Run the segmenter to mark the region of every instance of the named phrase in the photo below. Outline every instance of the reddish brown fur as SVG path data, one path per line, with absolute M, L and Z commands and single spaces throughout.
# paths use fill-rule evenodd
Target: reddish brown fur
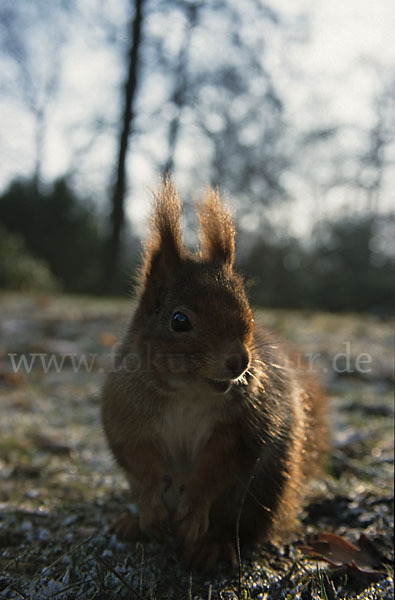
M 154 210 L 151 218 L 150 233 L 146 240 L 142 267 L 140 271 L 139 282 L 141 288 L 144 288 L 148 281 L 149 276 L 154 265 L 159 256 L 163 254 L 168 261 L 181 256 L 183 251 L 181 242 L 180 219 L 181 207 L 177 192 L 170 180 L 161 181 L 158 192 L 154 194 Z
M 276 342 L 271 334 L 255 327 L 241 278 L 233 271 L 234 227 L 229 213 L 221 204 L 218 193 L 210 189 L 197 209 L 201 231 L 201 249 L 194 255 L 182 246 L 179 221 L 180 204 L 173 184 L 167 179 L 155 196 L 154 211 L 140 275 L 138 303 L 114 370 L 108 374 L 103 394 L 102 420 L 111 450 L 131 482 L 140 511 L 139 524 L 134 517 L 124 518 L 114 528 L 120 535 L 135 536 L 141 530 L 159 536 L 170 524 L 183 542 L 188 561 L 200 568 L 210 567 L 221 553 L 235 561 L 236 529 L 242 543 L 255 543 L 291 527 L 299 510 L 307 476 L 316 470 L 326 446 L 325 401 L 316 381 L 283 342 Z M 176 313 L 188 318 L 191 329 L 175 331 L 173 321 Z
M 230 214 L 221 203 L 218 190 L 208 188 L 206 194 L 202 203 L 197 205 L 197 211 L 201 233 L 201 255 L 203 259 L 220 262 L 222 261 L 232 266 L 234 258 L 234 240 L 235 232 L 233 222 Z

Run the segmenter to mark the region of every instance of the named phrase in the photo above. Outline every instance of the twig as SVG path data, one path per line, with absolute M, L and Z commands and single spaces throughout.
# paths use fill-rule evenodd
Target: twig
M 9 590 L 14 592 L 19 596 L 25 600 L 27 599 L 27 596 L 26 596 L 19 590 L 13 585 L 10 584 L 10 585 L 5 588 L 2 592 L 4 593 L 8 591 Z
M 126 580 L 123 576 L 122 576 L 102 558 L 99 558 L 100 562 L 116 577 L 140 600 L 144 600 L 143 596 L 140 595 Z
M 236 546 L 238 562 L 238 594 L 241 599 L 241 552 L 239 532 L 241 515 L 246 496 L 249 490 L 251 483 L 254 478 L 255 472 L 258 465 L 260 461 L 260 457 L 258 457 L 255 464 L 243 493 L 237 517 L 236 524 Z
M 144 565 L 144 545 L 137 541 L 136 545 L 136 549 L 139 548 L 141 549 L 141 554 L 140 569 L 139 588 L 139 592 L 141 596 L 142 592 L 143 579 Z
M 193 600 L 192 593 L 192 570 L 189 575 L 189 583 L 188 596 L 188 600 Z
M 51 596 L 51 600 L 54 598 L 61 596 L 62 594 L 74 588 L 83 584 L 91 583 L 96 581 L 93 579 L 89 579 L 87 580 L 81 581 L 77 581 L 67 586 L 55 593 Z
M 32 586 L 30 594 L 30 600 L 33 600 L 33 593 L 35 590 L 37 584 L 45 572 L 46 572 L 65 557 L 73 553 L 77 549 L 83 545 L 91 540 L 94 536 L 94 533 L 92 535 L 84 539 L 69 550 L 60 556 L 54 561 L 49 565 L 43 569 L 39 575 L 32 581 Z

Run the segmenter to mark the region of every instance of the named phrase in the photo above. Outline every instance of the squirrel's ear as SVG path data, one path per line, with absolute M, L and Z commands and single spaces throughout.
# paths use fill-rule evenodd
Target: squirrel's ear
M 196 211 L 199 219 L 201 234 L 200 238 L 201 244 L 201 253 L 203 258 L 215 262 L 222 262 L 232 266 L 234 258 L 234 243 L 235 231 L 233 221 L 230 213 L 221 202 L 218 190 L 208 188 L 206 192 L 202 203 L 197 205 Z
M 142 266 L 139 275 L 139 283 L 148 304 L 157 303 L 159 293 L 172 277 L 174 273 L 179 267 L 183 254 L 180 229 L 180 216 L 181 208 L 177 192 L 171 180 L 167 177 L 165 181 L 161 181 L 158 191 L 154 193 L 154 200 L 150 226 L 150 231 L 145 243 Z

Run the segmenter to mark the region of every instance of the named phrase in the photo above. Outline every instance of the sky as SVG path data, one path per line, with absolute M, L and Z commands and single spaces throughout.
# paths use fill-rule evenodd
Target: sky
M 307 74 L 310 85 L 299 91 L 295 104 L 295 110 L 301 111 L 301 103 L 306 103 L 306 96 L 310 96 L 314 87 L 326 104 L 327 110 L 348 120 L 372 117 L 366 101 L 371 91 L 372 80 L 367 76 L 364 82 L 358 67 L 367 61 L 375 60 L 387 68 L 395 65 L 395 3 L 390 0 L 330 0 L 276 0 L 276 4 L 285 16 L 307 12 L 310 21 L 308 42 L 293 48 L 292 62 Z M 280 57 L 281 51 L 276 47 L 276 54 Z
M 308 128 L 317 122 L 328 123 L 335 120 L 358 124 L 373 123 L 375 116 L 372 106 L 372 96 L 379 87 L 380 79 L 375 73 L 375 63 L 379 64 L 384 73 L 395 67 L 395 2 L 391 0 L 277 0 L 272 4 L 289 22 L 303 14 L 309 15 L 305 28 L 307 35 L 307 42 L 284 44 L 284 39 L 271 33 L 268 38 L 267 51 L 277 85 L 285 93 L 288 118 L 302 127 Z M 63 94 L 51 108 L 43 174 L 49 180 L 65 172 L 74 161 L 83 161 L 84 157 L 72 156 L 73 141 L 89 144 L 89 137 L 86 132 L 66 126 L 79 112 L 82 117 L 92 104 L 106 103 L 106 114 L 110 120 L 116 121 L 119 109 L 112 95 L 105 95 L 109 82 L 116 90 L 122 75 L 119 64 L 105 49 L 90 48 L 82 31 L 71 31 L 67 34 L 73 37 L 72 44 L 68 44 L 68 51 L 63 58 Z M 23 105 L 3 98 L 0 102 L 2 129 L 0 136 L 0 158 L 3 166 L 0 170 L 0 188 L 4 187 L 12 176 L 25 173 L 32 165 L 33 122 L 23 109 Z M 156 172 L 143 156 L 135 156 L 133 166 L 133 186 L 128 204 L 129 213 L 137 223 L 145 218 L 144 204 L 138 201 L 153 184 Z M 86 182 L 104 195 L 115 151 L 113 142 L 104 135 L 94 147 L 94 165 L 86 175 Z M 307 202 L 306 195 L 312 193 L 303 183 L 303 169 L 298 176 L 290 174 L 288 183 L 303 202 L 295 202 L 288 213 L 288 218 L 300 229 L 309 219 L 314 198 Z M 386 184 L 385 208 L 395 205 L 395 177 Z M 343 200 L 334 196 L 331 201 L 334 210 L 338 210 Z M 122 8 L 125 0 L 118 0 L 112 5 Z
M 287 19 L 305 13 L 309 16 L 307 43 L 292 45 L 291 55 L 288 48 L 273 47 L 272 59 L 279 76 L 277 81 L 287 93 L 287 105 L 292 120 L 312 124 L 319 118 L 323 124 L 338 121 L 357 126 L 373 124 L 376 116 L 371 98 L 379 90 L 382 77 L 376 74 L 376 65 L 380 65 L 381 75 L 395 71 L 395 3 L 390 0 L 330 0 L 276 0 L 276 6 Z M 300 177 L 291 177 L 290 185 L 299 201 L 294 202 L 287 211 L 289 220 L 295 224 L 298 231 L 304 232 L 304 225 L 311 222 L 312 208 L 316 208 L 313 197 L 309 203 L 305 201 L 307 191 Z M 380 208 L 384 211 L 395 209 L 395 169 L 388 172 L 388 180 L 384 182 L 385 189 Z M 347 190 L 333 190 L 331 196 L 326 198 L 329 215 L 342 210 Z M 281 77 L 284 52 L 286 53 L 291 73 L 287 72 Z M 306 76 L 298 79 L 298 73 L 302 73 Z M 278 218 L 283 219 L 283 214 L 281 210 Z M 288 92 L 291 81 L 292 94 Z M 391 155 L 395 161 L 395 150 Z

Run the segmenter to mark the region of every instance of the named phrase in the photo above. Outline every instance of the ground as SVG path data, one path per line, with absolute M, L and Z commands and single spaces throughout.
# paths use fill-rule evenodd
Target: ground
M 171 536 L 167 541 L 121 544 L 106 529 L 129 502 L 126 484 L 107 450 L 99 419 L 100 387 L 115 341 L 121 336 L 133 305 L 131 301 L 1 294 L 0 299 L 0 598 L 67 599 L 143 598 L 148 599 L 206 599 L 369 598 L 393 598 L 393 399 L 393 322 L 373 315 L 344 315 L 268 310 L 256 311 L 256 317 L 299 345 L 329 392 L 331 411 L 332 446 L 323 478 L 313 483 L 300 528 L 289 543 L 269 543 L 254 553 L 242 553 L 238 572 L 230 573 L 227 564 L 220 564 L 212 573 L 200 575 L 185 569 L 175 541 Z M 354 567 L 349 559 L 336 558 L 337 567 L 324 561 L 321 553 L 314 558 L 306 547 L 325 531 L 341 537 L 341 543 L 363 544 L 365 552 L 362 568 Z

